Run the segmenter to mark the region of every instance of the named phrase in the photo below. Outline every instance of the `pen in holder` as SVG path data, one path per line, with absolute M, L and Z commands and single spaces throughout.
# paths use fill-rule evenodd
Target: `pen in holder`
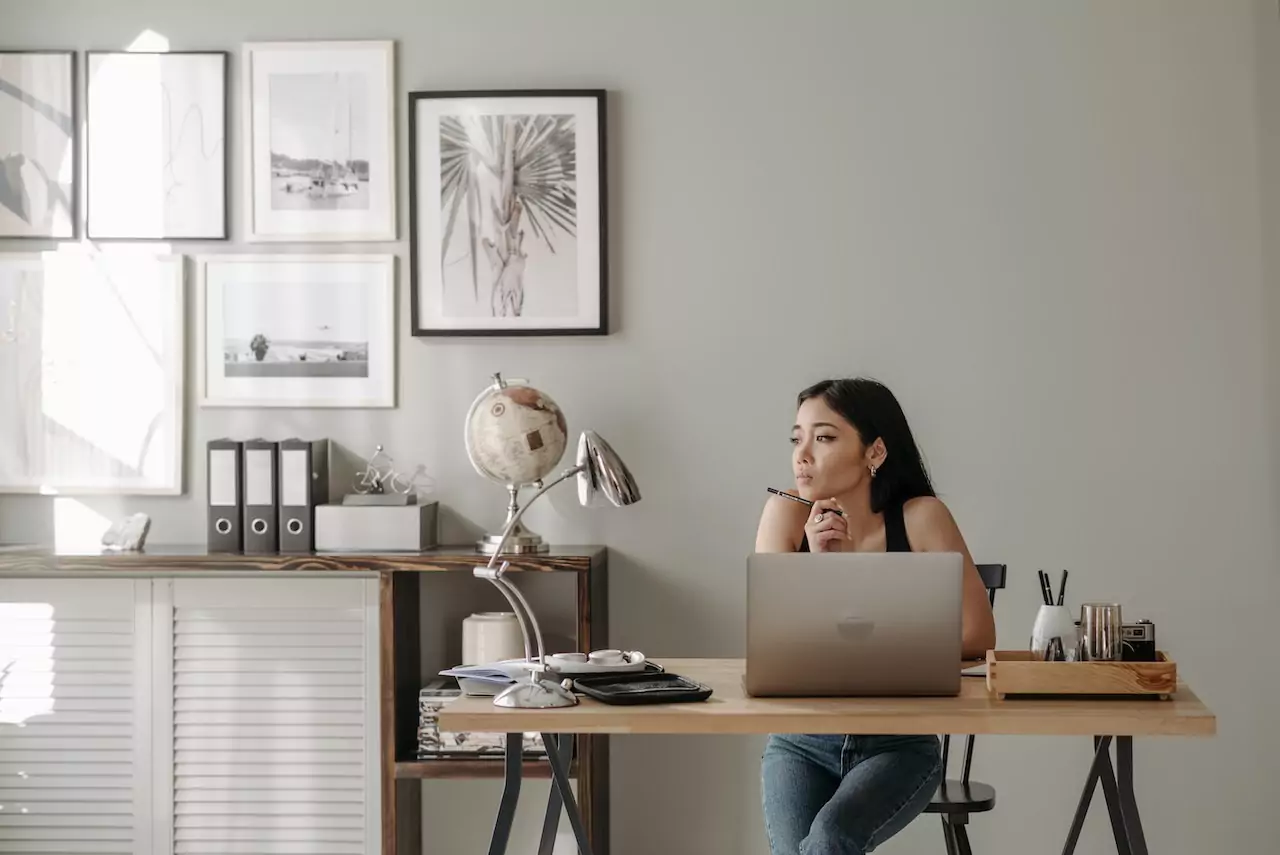
M 1066 606 L 1052 605 L 1040 605 L 1031 633 L 1031 652 L 1038 659 L 1045 661 L 1066 661 L 1071 662 L 1079 660 L 1079 630 L 1073 615 Z

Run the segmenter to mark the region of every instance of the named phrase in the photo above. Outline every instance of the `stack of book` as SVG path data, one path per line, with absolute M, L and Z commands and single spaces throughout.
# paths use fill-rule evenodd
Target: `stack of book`
M 419 695 L 419 724 L 417 734 L 417 759 L 422 760 L 459 756 L 472 757 L 490 755 L 499 758 L 505 754 L 505 734 L 497 733 L 450 732 L 440 730 L 438 723 L 440 711 L 450 702 L 461 696 L 462 692 L 454 678 L 442 677 L 421 688 Z M 545 748 L 540 733 L 524 733 L 523 753 L 531 755 L 545 755 Z

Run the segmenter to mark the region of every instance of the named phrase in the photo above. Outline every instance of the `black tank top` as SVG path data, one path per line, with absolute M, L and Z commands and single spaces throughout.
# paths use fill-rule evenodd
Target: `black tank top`
M 883 513 L 886 538 L 886 552 L 912 552 L 907 534 L 902 503 L 885 508 Z M 807 540 L 807 535 L 803 535 L 798 552 L 810 552 Z

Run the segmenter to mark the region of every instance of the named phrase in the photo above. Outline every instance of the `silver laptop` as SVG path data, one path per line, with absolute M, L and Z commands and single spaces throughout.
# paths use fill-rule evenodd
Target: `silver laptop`
M 747 644 L 745 690 L 752 696 L 852 696 L 955 695 L 960 687 L 963 557 L 956 553 L 756 553 L 748 558 Z

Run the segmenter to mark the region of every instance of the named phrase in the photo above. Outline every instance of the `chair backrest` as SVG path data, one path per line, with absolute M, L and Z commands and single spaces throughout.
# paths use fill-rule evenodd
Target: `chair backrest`
M 990 604 L 994 607 L 996 591 L 1005 587 L 1007 576 L 1007 564 L 977 564 L 976 568 L 987 590 Z M 963 763 L 962 782 L 967 784 L 969 780 L 974 744 L 974 735 L 967 735 Z M 947 767 L 949 756 L 949 735 L 943 735 L 943 762 L 944 776 Z
M 989 601 L 993 607 L 996 591 L 1005 587 L 1007 575 L 1007 565 L 1001 564 L 977 564 L 976 568 L 988 592 Z

